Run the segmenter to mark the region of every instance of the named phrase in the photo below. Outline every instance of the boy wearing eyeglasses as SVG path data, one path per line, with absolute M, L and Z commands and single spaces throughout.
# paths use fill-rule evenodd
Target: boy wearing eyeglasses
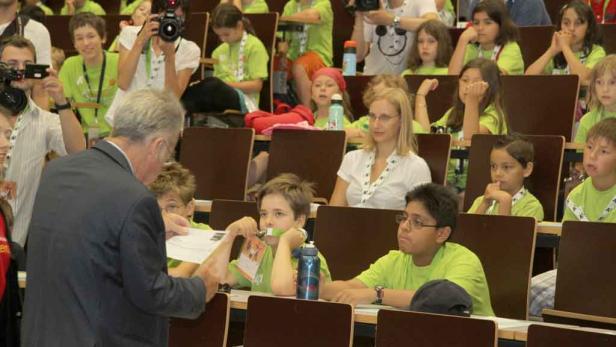
M 194 196 L 196 188 L 195 179 L 194 175 L 180 164 L 176 162 L 170 162 L 165 165 L 156 180 L 149 185 L 149 189 L 155 194 L 161 211 L 168 213 L 173 213 L 187 218 L 190 222 L 190 227 L 199 229 L 208 230 L 212 229 L 206 224 L 198 223 L 193 220 L 193 216 L 195 208 Z M 167 258 L 168 273 L 172 276 L 177 277 L 190 277 L 199 265 L 170 258 Z
M 336 281 L 323 285 L 320 294 L 323 299 L 355 305 L 375 303 L 407 309 L 416 290 L 426 282 L 438 279 L 446 279 L 464 288 L 472 298 L 473 304 L 472 314 L 488 316 L 494 315 L 491 305 L 487 281 L 479 258 L 465 247 L 448 241 L 456 226 L 458 204 L 456 195 L 443 186 L 430 183 L 419 186 L 406 195 L 406 208 L 398 217 L 398 236 L 399 250 L 393 250 L 379 259 L 366 270 L 353 279 L 345 281 Z

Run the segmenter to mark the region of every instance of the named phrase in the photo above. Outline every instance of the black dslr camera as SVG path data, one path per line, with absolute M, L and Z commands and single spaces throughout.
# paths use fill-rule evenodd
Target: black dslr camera
M 378 10 L 380 6 L 379 1 L 380 0 L 356 0 L 355 5 L 355 9 L 356 11 L 365 12 L 369 11 Z
M 167 0 L 167 7 L 164 14 L 157 19 L 160 23 L 158 35 L 161 39 L 168 42 L 174 42 L 181 34 L 183 27 L 183 22 L 182 18 L 178 17 L 175 12 L 177 5 L 177 0 Z
M 0 62 L 0 106 L 10 111 L 12 115 L 16 115 L 22 112 L 26 108 L 28 101 L 27 97 L 24 91 L 11 86 L 11 81 L 20 80 L 26 77 L 23 71 L 15 69 L 3 62 Z

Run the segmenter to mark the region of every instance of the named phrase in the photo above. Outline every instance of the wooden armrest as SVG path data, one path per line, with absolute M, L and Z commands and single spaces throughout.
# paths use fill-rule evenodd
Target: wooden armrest
M 308 24 L 319 24 L 321 23 L 320 20 L 301 20 L 288 16 L 282 16 L 279 18 L 279 22 L 285 22 L 289 23 Z
M 74 103 L 72 104 L 73 108 L 87 108 L 98 109 L 102 108 L 102 105 L 96 103 L 90 102 L 81 102 L 77 103 Z
M 210 58 L 201 58 L 200 60 L 200 64 L 209 65 L 214 65 L 219 63 L 219 61 L 218 59 Z
M 542 316 L 550 316 L 563 318 L 570 319 L 581 320 L 593 322 L 611 324 L 616 325 L 616 317 L 609 317 L 592 315 L 586 314 L 567 311 L 551 309 L 543 309 Z
M 565 149 L 583 150 L 585 146 L 586 145 L 582 143 L 578 143 L 569 142 L 565 143 Z
M 317 204 L 324 205 L 328 205 L 328 200 L 326 198 L 320 197 L 314 197 L 312 200 L 312 202 Z

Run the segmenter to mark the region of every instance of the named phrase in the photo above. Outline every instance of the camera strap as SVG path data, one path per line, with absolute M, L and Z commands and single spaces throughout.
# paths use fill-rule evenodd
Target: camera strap
M 96 99 L 96 103 L 100 105 L 101 95 L 102 97 L 103 84 L 105 76 L 106 70 L 106 53 L 107 52 L 103 51 L 103 60 L 99 77 L 99 81 Z M 83 72 L 87 85 L 90 95 L 94 95 L 90 85 L 90 80 L 86 70 L 85 61 L 82 64 Z M 98 122 L 98 108 L 95 108 L 95 121 Z
M 244 30 L 242 37 L 239 44 L 238 53 L 238 57 L 237 68 L 235 72 L 236 81 L 241 82 L 244 78 L 244 55 L 245 47 L 248 37 L 248 33 Z

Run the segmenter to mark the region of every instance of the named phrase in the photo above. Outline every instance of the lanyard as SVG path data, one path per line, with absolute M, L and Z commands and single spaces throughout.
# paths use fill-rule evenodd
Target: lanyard
M 492 51 L 490 58 L 491 61 L 497 61 L 499 57 L 502 50 L 502 46 L 500 45 L 495 45 Z M 479 47 L 479 50 L 482 51 L 481 47 Z M 484 56 L 481 54 L 480 52 L 480 56 Z
M 247 41 L 248 35 L 246 31 L 244 31 L 241 40 L 239 44 L 237 68 L 235 72 L 236 81 L 241 82 L 244 78 L 244 54 L 245 46 Z
M 147 44 L 145 48 L 146 77 L 148 82 L 147 81 L 147 86 L 151 88 L 151 81 L 155 78 L 152 74 L 152 51 L 151 44 L 152 40 L 150 39 Z M 175 48 L 175 52 L 177 53 L 182 39 L 182 37 L 180 37 L 178 43 Z M 157 77 L 158 75 L 158 68 L 159 70 L 158 66 L 155 70 L 157 73 Z
M 577 206 L 569 197 L 566 201 L 567 208 L 569 208 L 579 221 L 590 221 L 584 212 L 582 207 Z M 614 196 L 607 206 L 604 209 L 600 215 L 597 219 L 598 222 L 600 222 L 607 217 L 610 213 L 616 209 L 616 196 Z
M 99 77 L 99 81 L 96 99 L 96 103 L 100 105 L 101 95 L 102 97 L 103 84 L 105 76 L 106 70 L 106 52 L 103 51 L 103 60 L 101 70 Z M 84 77 L 86 81 L 90 95 L 94 95 L 94 94 L 91 88 L 90 83 L 89 77 L 86 69 L 85 62 L 86 61 L 82 62 L 82 66 Z M 95 122 L 98 122 L 98 108 L 95 108 Z
M 527 190 L 523 186 L 512 198 L 512 208 L 516 203 L 522 199 L 527 192 Z M 486 214 L 493 214 L 496 205 L 496 201 L 494 200 L 491 205 L 486 212 Z
M 375 192 L 384 182 L 397 166 L 400 161 L 394 149 L 387 159 L 387 165 L 381 173 L 379 177 L 372 183 L 370 183 L 371 171 L 373 166 L 375 162 L 375 151 L 371 152 L 368 162 L 364 168 L 363 175 L 363 183 L 361 188 L 362 192 L 360 206 L 364 206 L 368 199 L 372 197 Z

